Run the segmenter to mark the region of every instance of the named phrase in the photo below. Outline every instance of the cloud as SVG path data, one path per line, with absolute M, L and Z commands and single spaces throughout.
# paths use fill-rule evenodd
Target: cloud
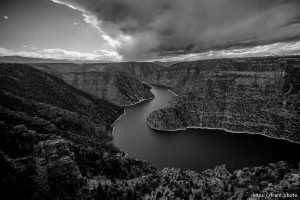
M 85 53 L 74 51 L 70 51 L 62 49 L 43 49 L 31 48 L 27 50 L 22 51 L 16 50 L 11 50 L 4 48 L 0 48 L 0 55 L 3 56 L 18 56 L 31 57 L 49 59 L 58 59 L 78 61 L 90 61 L 94 60 L 103 61 L 120 61 L 122 60 L 122 56 L 118 55 L 116 52 L 112 52 L 104 50 L 99 50 L 95 51 L 92 53 Z
M 55 3 L 60 4 L 67 6 L 72 9 L 82 11 L 80 12 L 84 12 L 84 9 L 79 7 L 79 5 L 78 4 L 72 5 L 74 4 L 70 4 L 66 2 L 59 0 L 49 0 Z M 75 3 L 74 1 L 73 3 Z
M 101 37 L 105 40 L 114 48 L 120 43 L 114 39 L 109 35 L 108 35 L 100 28 L 101 24 L 95 15 L 87 10 L 86 10 L 74 1 L 72 3 L 66 2 L 62 0 L 49 0 L 51 1 L 58 4 L 64 5 L 74 10 L 77 10 L 81 12 L 85 22 L 95 28 Z M 74 25 L 76 26 L 75 23 Z
M 267 45 L 261 45 L 253 47 L 240 48 L 223 50 L 213 50 L 201 53 L 194 53 L 178 55 L 160 56 L 154 59 L 146 59 L 142 61 L 146 61 L 188 61 L 208 59 L 223 58 L 248 57 L 254 57 L 282 55 L 300 55 L 300 41 L 296 42 L 284 42 Z M 61 49 L 40 49 L 33 47 L 22 46 L 27 50 L 21 51 L 13 50 L 9 50 L 5 48 L 0 48 L 0 56 L 16 56 L 32 57 L 50 59 L 58 59 L 78 61 L 113 61 L 118 62 L 122 61 L 122 56 L 115 52 L 108 51 L 104 50 L 97 50 L 92 53 L 85 53 L 74 51 L 69 51 Z
M 300 55 L 300 41 L 297 42 L 290 42 L 278 43 L 267 45 L 263 45 L 252 47 L 242 48 L 227 50 L 218 50 L 210 51 L 202 53 L 195 53 L 182 55 L 172 56 L 168 56 L 155 59 L 149 61 L 190 61 L 208 59 L 225 58 L 248 57 L 254 57 L 271 56 L 294 55 Z
M 63 4 L 73 9 L 80 10 L 83 14 L 85 21 L 90 24 L 97 27 L 102 36 L 107 39 L 114 48 L 127 59 L 144 59 L 162 56 L 187 54 L 230 48 L 234 47 L 238 48 L 256 45 L 261 45 L 298 40 L 300 39 L 300 0 L 188 0 L 108 0 L 52 0 L 53 2 Z
M 2 15 L 3 19 L 8 20 L 8 16 L 6 15 Z

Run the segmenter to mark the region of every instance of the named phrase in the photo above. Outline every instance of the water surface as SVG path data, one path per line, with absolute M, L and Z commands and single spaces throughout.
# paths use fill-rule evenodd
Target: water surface
M 286 141 L 274 139 L 258 135 L 229 133 L 224 131 L 216 130 L 192 130 L 173 132 L 163 132 L 155 131 L 149 128 L 145 121 L 147 116 L 153 111 L 168 106 L 173 94 L 165 88 L 152 86 L 151 92 L 155 95 L 155 99 L 132 106 L 126 108 L 126 114 L 119 119 L 114 127 L 113 133 L 115 145 L 130 156 L 146 160 L 152 163 L 161 169 L 166 166 L 194 170 L 199 172 L 205 169 L 216 167 L 216 165 L 225 164 L 231 169 L 238 169 L 247 166 L 257 166 L 268 163 L 283 160 L 294 162 L 300 161 L 300 145 Z

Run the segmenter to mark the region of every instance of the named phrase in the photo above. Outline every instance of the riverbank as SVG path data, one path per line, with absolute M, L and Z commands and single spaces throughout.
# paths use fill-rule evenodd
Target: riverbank
M 126 112 L 125 108 L 128 107 L 136 105 L 146 101 L 151 100 L 155 98 L 154 94 L 152 93 L 153 96 L 149 98 L 145 99 L 144 98 L 140 99 L 138 100 L 140 101 L 131 104 L 119 105 L 120 107 L 124 107 L 123 110 L 123 114 L 120 115 L 111 125 L 113 128 L 114 126 L 117 122 L 119 120 L 126 114 Z M 142 83 L 147 85 L 151 88 L 152 88 L 151 85 L 150 85 L 146 83 L 142 82 Z
M 160 84 L 150 84 L 150 87 L 152 85 L 158 87 L 167 89 L 167 90 L 175 96 L 177 97 L 179 95 L 175 93 L 172 89 L 172 87 L 166 85 Z
M 114 129 L 114 126 L 117 122 L 119 120 L 125 115 L 126 115 L 126 111 L 125 108 L 127 107 L 134 106 L 141 103 L 154 99 L 156 97 L 152 97 L 154 98 L 142 99 L 135 103 L 122 106 L 120 107 L 125 107 L 123 111 L 123 115 L 122 113 L 111 125 Z
M 146 120 L 147 125 L 152 129 L 156 131 L 170 132 L 185 131 L 192 129 L 209 130 L 221 130 L 230 133 L 242 134 L 259 135 L 270 138 L 280 140 L 286 141 L 297 144 L 300 144 L 300 142 L 294 141 L 284 138 L 280 138 L 263 134 L 263 133 L 254 132 L 240 131 L 235 131 L 224 128 L 214 128 L 210 127 L 194 126 L 185 127 L 173 129 L 161 129 L 154 127 Z
M 153 96 L 150 98 L 145 99 L 143 98 L 141 99 L 137 102 L 131 104 L 121 105 L 120 106 L 125 108 L 127 107 L 134 106 L 141 103 L 151 100 L 152 100 L 156 97 L 155 96 L 152 92 Z M 150 84 L 143 82 L 141 83 L 145 84 L 151 88 L 152 88 L 152 86 L 163 88 L 165 88 L 171 93 L 175 96 L 179 96 L 177 94 L 172 91 L 170 87 L 164 85 Z M 111 124 L 112 127 L 116 124 L 118 120 L 122 118 L 122 115 L 123 117 L 126 113 L 126 110 L 124 109 L 122 114 L 114 121 L 115 122 Z
M 134 103 L 122 105 L 119 106 L 123 107 L 127 107 L 136 105 L 145 101 L 154 99 L 155 98 L 153 95 L 153 97 L 145 99 L 144 98 L 140 99 L 138 99 L 140 100 Z

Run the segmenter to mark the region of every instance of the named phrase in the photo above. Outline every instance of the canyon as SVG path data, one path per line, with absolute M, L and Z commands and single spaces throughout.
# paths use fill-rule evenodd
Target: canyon
M 178 95 L 173 98 L 170 107 L 155 111 L 148 116 L 147 123 L 151 128 L 166 131 L 170 130 L 185 129 L 190 127 L 217 128 L 235 132 L 257 133 L 267 136 L 296 142 L 300 142 L 299 99 L 300 56 L 285 57 L 245 58 L 208 60 L 178 63 L 165 66 L 154 63 L 140 63 L 136 62 L 88 64 L 56 63 L 0 64 L 0 110 L 0 127 L 1 131 L 0 160 L 1 177 L 0 188 L 14 199 L 22 198 L 27 199 L 158 199 L 162 198 L 177 199 L 245 199 L 258 192 L 267 193 L 291 192 L 297 195 L 300 188 L 299 178 L 300 168 L 299 163 L 288 163 L 284 161 L 255 167 L 249 166 L 236 170 L 231 170 L 222 165 L 200 172 L 170 168 L 159 170 L 151 164 L 138 158 L 131 158 L 113 145 L 112 126 L 124 110 L 124 106 L 134 104 L 153 97 L 148 84 L 165 85 Z
M 230 59 L 204 60 L 189 62 L 176 63 L 165 66 L 154 63 L 136 62 L 89 64 L 74 64 L 66 70 L 60 72 L 61 78 L 74 87 L 115 104 L 122 106 L 131 105 L 153 97 L 148 86 L 142 83 L 167 86 L 178 96 L 173 98 L 171 107 L 155 111 L 147 118 L 147 122 L 152 129 L 168 131 L 181 130 L 189 128 L 219 129 L 232 132 L 260 134 L 271 137 L 300 143 L 300 110 L 299 106 L 300 68 L 300 56 L 285 57 L 242 58 Z M 51 64 L 42 64 L 48 68 L 55 69 L 62 68 Z M 35 64 L 35 68 L 42 65 Z

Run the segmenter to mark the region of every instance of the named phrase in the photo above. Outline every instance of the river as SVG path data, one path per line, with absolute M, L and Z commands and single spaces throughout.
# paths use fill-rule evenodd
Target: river
M 119 119 L 114 126 L 113 134 L 114 140 L 114 144 L 130 156 L 149 161 L 160 169 L 164 167 L 173 167 L 192 170 L 200 172 L 209 168 L 213 168 L 217 165 L 226 164 L 228 168 L 232 170 L 242 168 L 246 166 L 257 166 L 266 164 L 272 162 L 276 162 L 283 160 L 294 162 L 300 161 L 300 145 L 292 143 L 287 141 L 274 139 L 258 135 L 230 133 L 219 130 L 192 130 L 172 132 L 163 132 L 155 131 L 149 128 L 145 121 L 147 116 L 153 111 L 168 106 L 173 94 L 165 88 L 152 86 L 151 92 L 155 95 L 154 99 L 140 103 L 136 105 L 127 107 L 125 110 L 126 114 Z

